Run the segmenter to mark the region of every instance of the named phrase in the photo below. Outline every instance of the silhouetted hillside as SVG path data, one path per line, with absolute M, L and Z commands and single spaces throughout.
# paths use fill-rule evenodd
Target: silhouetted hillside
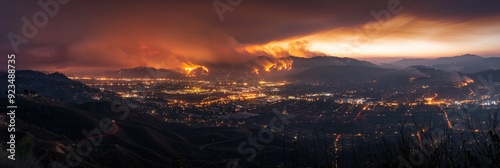
M 101 91 L 97 89 L 89 87 L 84 84 L 80 82 L 71 80 L 64 75 L 60 73 L 45 74 L 41 72 L 28 70 L 22 70 L 20 71 L 16 71 L 16 78 L 15 82 L 17 94 L 24 94 L 25 91 L 28 91 L 34 94 L 68 102 L 82 103 L 92 100 L 92 95 L 99 94 Z M 0 79 L 7 81 L 7 73 L 0 73 Z M 7 90 L 7 85 L 2 85 L 0 88 L 5 91 Z M 7 95 L 3 93 L 0 97 L 4 97 Z

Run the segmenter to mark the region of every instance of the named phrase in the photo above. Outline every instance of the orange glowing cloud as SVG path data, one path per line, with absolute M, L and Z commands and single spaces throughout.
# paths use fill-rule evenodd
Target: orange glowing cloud
M 492 55 L 491 51 L 495 51 L 496 46 L 492 45 L 500 42 L 500 31 L 500 22 L 494 22 L 494 20 L 499 20 L 500 17 L 489 17 L 476 19 L 465 22 L 450 22 L 438 21 L 427 19 L 421 19 L 410 16 L 401 15 L 383 24 L 375 22 L 370 22 L 364 25 L 354 28 L 338 28 L 301 37 L 293 40 L 305 40 L 310 42 L 310 49 L 323 52 L 329 55 L 352 57 L 386 57 L 403 56 L 426 57 L 433 57 L 459 55 L 465 53 L 473 53 L 483 55 Z
M 304 40 L 290 41 L 286 40 L 279 42 L 272 42 L 267 44 L 261 45 L 252 45 L 243 47 L 237 50 L 242 53 L 247 53 L 251 55 L 258 55 L 262 56 L 262 55 L 275 57 L 280 58 L 291 56 L 308 57 L 326 55 L 322 52 L 316 51 L 310 51 L 310 45 L 309 41 Z

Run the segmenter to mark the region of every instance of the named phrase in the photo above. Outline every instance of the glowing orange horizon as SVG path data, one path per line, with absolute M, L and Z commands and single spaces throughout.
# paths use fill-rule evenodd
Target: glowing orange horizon
M 493 22 L 490 20 L 498 20 L 500 17 L 489 17 L 476 19 L 465 22 L 451 23 L 426 19 L 420 19 L 410 16 L 400 15 L 381 25 L 376 22 L 370 22 L 359 27 L 351 28 L 337 28 L 282 40 L 270 42 L 266 44 L 241 47 L 238 51 L 258 55 L 266 55 L 278 58 L 289 56 L 308 57 L 323 55 L 357 58 L 407 57 L 430 58 L 460 55 L 468 53 L 483 55 L 491 55 L 500 54 L 492 52 L 497 50 L 493 44 L 500 42 L 500 32 L 496 31 L 500 28 L 500 22 Z

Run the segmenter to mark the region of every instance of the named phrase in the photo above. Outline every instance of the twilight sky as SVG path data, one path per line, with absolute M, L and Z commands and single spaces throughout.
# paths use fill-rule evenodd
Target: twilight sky
M 160 68 L 177 68 L 186 64 L 221 63 L 233 63 L 245 61 L 253 57 L 262 55 L 282 57 L 291 55 L 305 57 L 324 55 L 367 59 L 396 57 L 404 58 L 452 56 L 470 53 L 487 57 L 500 55 L 500 1 L 496 0 L 330 0 L 150 0 L 60 0 L 59 9 L 52 17 L 48 14 L 44 24 L 43 9 L 36 1 L 24 0 L 9 0 L 1 2 L 0 31 L 3 35 L 0 41 L 0 50 L 6 55 L 15 51 L 11 41 L 18 42 L 17 60 L 19 69 L 57 70 L 61 71 L 72 70 L 113 69 L 140 66 L 150 66 Z M 38 19 L 38 30 L 32 38 L 24 37 L 23 30 L 25 23 L 22 18 L 26 17 L 28 22 L 33 23 L 34 14 Z M 213 3 L 220 11 L 224 11 L 222 21 Z M 57 2 L 57 0 L 40 0 L 40 2 Z M 3 65 L 7 59 L 1 59 Z M 49 10 L 56 9 L 50 5 Z

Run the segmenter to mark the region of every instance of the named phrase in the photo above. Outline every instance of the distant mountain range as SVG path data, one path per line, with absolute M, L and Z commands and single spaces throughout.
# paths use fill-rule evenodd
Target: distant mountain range
M 371 62 L 359 60 L 351 58 L 332 57 L 330 56 L 318 56 L 316 57 L 307 58 L 297 57 L 289 57 L 293 60 L 294 64 L 294 68 L 301 69 L 307 69 L 324 66 L 335 65 L 355 66 L 364 67 L 379 67 Z
M 301 72 L 308 69 L 325 66 L 332 65 L 363 66 L 361 67 L 376 67 L 378 66 L 370 62 L 349 58 L 345 58 L 325 56 L 320 56 L 309 58 L 304 58 L 291 56 L 283 58 L 277 58 L 264 56 L 260 56 L 243 63 L 237 64 L 202 64 L 209 69 L 208 76 L 217 77 L 225 77 L 229 76 L 244 77 L 260 76 L 265 77 L 274 77 Z M 169 78 L 176 79 L 183 78 L 187 76 L 186 72 L 182 69 L 160 69 L 148 67 L 136 67 L 98 73 L 86 74 L 85 75 L 96 77 L 125 78 Z M 201 68 L 192 70 L 197 74 L 200 74 Z M 208 75 L 199 75 L 203 77 Z
M 203 69 L 199 68 L 191 71 L 198 77 L 203 78 L 245 79 L 257 78 L 270 80 L 277 79 L 297 80 L 302 79 L 320 80 L 347 79 L 358 80 L 384 78 L 433 77 L 435 80 L 452 81 L 462 80 L 462 76 L 470 75 L 474 77 L 473 73 L 480 73 L 491 70 L 496 70 L 500 69 L 500 58 L 495 57 L 485 58 L 475 55 L 466 55 L 451 57 L 445 57 L 434 59 L 404 59 L 395 62 L 379 65 L 366 61 L 359 60 L 351 58 L 345 58 L 326 56 L 321 56 L 306 58 L 290 56 L 291 57 L 278 58 L 263 56 L 257 57 L 245 62 L 238 64 L 202 64 L 209 69 L 209 73 L 202 73 Z M 135 67 L 137 68 L 123 69 L 93 74 L 91 76 L 100 77 L 125 78 L 164 78 L 179 79 L 186 78 L 188 73 L 183 69 L 159 69 L 148 67 Z
M 444 57 L 433 59 L 405 59 L 394 62 L 388 64 L 401 67 L 407 67 L 417 65 L 422 65 L 440 69 L 447 71 L 456 71 L 466 73 L 471 73 L 489 70 L 493 69 L 494 70 L 500 69 L 500 57 L 494 57 L 486 58 L 475 55 L 467 54 L 466 55 L 451 57 Z
M 478 79 L 480 76 L 486 79 L 491 75 L 492 77 L 492 81 L 500 81 L 500 70 L 489 70 L 473 73 L 465 73 L 450 71 L 446 71 L 436 68 L 424 66 L 412 66 L 402 69 L 389 69 L 374 67 L 352 66 L 346 66 L 331 65 L 327 66 L 312 68 L 296 74 L 288 75 L 278 79 L 282 80 L 283 79 L 291 81 L 317 81 L 330 82 L 334 81 L 339 82 L 360 81 L 381 80 L 409 80 L 410 78 L 421 79 L 426 79 L 427 82 L 459 82 L 470 78 L 474 79 Z

